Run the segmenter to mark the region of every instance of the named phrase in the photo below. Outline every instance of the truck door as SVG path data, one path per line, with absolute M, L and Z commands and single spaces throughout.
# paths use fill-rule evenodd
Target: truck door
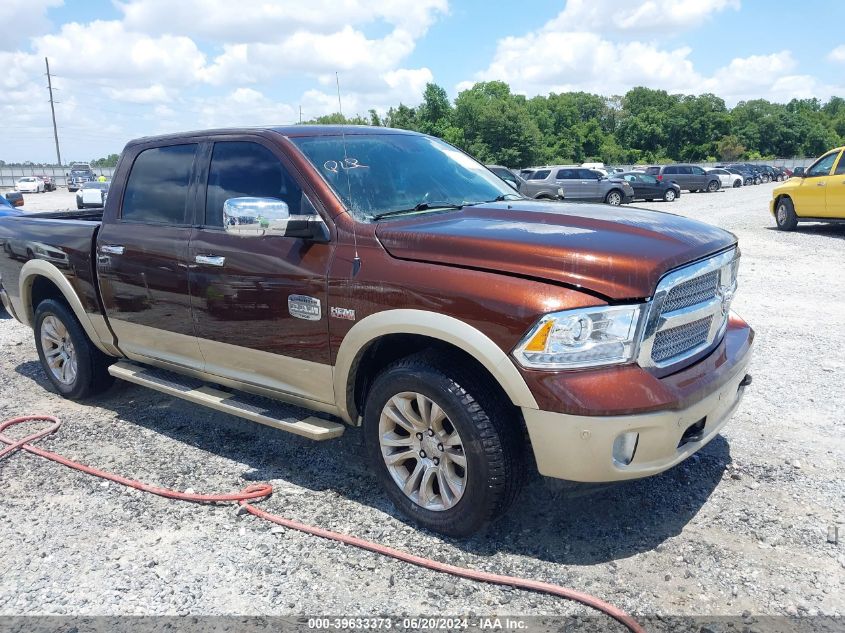
M 113 191 L 120 198 L 117 203 L 108 204 L 108 213 L 98 234 L 96 255 L 99 282 L 106 313 L 121 350 L 129 357 L 144 360 L 151 358 L 192 368 L 200 366 L 199 347 L 194 334 L 188 286 L 187 253 L 191 228 L 188 219 L 192 209 L 192 177 L 198 145 L 194 143 L 142 149 L 127 160 L 129 172 L 123 191 Z
M 837 166 L 835 168 L 833 176 L 829 180 L 826 190 L 826 209 L 824 217 L 845 219 L 845 150 L 839 157 Z
M 603 198 L 601 190 L 601 186 L 598 173 L 588 169 L 578 169 L 577 171 L 580 178 L 580 184 L 581 198 L 589 200 L 599 200 Z
M 836 182 L 836 177 L 831 175 L 835 163 L 840 152 L 835 150 L 823 156 L 807 169 L 798 190 L 794 192 L 793 198 L 796 214 L 801 217 L 823 217 L 828 215 L 828 187 L 833 187 Z M 835 192 L 832 197 L 835 198 Z
M 321 402 L 334 402 L 328 330 L 327 276 L 334 244 L 277 235 L 240 235 L 224 230 L 223 207 L 225 200 L 242 197 L 271 198 L 285 203 L 292 217 L 315 213 L 312 201 L 280 149 L 258 137 L 245 137 L 241 140 L 216 141 L 206 147 L 203 173 L 198 201 L 197 225 L 191 237 L 189 273 L 195 329 L 207 372 L 245 384 Z

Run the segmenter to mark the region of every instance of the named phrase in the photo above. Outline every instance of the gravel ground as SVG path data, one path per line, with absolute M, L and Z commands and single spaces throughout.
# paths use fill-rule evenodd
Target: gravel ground
M 592 593 L 627 610 L 644 615 L 845 615 L 845 489 L 840 478 L 845 448 L 845 352 L 845 226 L 806 226 L 791 234 L 776 232 L 766 208 L 773 184 L 709 194 L 685 194 L 678 202 L 642 204 L 714 223 L 738 234 L 743 254 L 735 309 L 757 329 L 756 353 L 751 370 L 754 380 L 739 411 L 720 437 L 687 462 L 657 477 L 617 485 L 591 486 L 558 483 L 535 476 L 508 515 L 481 535 L 460 542 L 417 530 L 398 518 L 365 465 L 360 433 L 352 429 L 335 441 L 314 443 L 123 383 L 85 405 L 63 400 L 51 391 L 37 361 L 31 331 L 9 318 L 0 320 L 0 419 L 38 412 L 57 414 L 65 423 L 60 432 L 40 445 L 84 462 L 160 485 L 207 492 L 233 491 L 255 481 L 271 482 L 277 492 L 261 506 L 270 511 L 458 565 L 558 583 Z M 229 506 L 202 506 L 170 501 L 103 482 L 30 455 L 19 454 L 0 463 L 0 615 L 39 614 L 117 615 L 122 614 L 587 614 L 587 609 L 551 597 L 459 580 L 264 523 Z M 70 193 L 60 192 L 26 197 L 28 211 L 74 204 Z M 828 530 L 839 525 L 840 544 L 828 543 Z

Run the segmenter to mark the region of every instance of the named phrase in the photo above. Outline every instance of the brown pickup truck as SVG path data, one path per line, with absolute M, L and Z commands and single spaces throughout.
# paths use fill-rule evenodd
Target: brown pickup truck
M 61 395 L 78 400 L 102 389 L 115 377 L 317 440 L 336 438 L 348 426 L 362 426 L 369 463 L 397 507 L 422 525 L 450 535 L 467 535 L 504 511 L 518 492 L 532 457 L 542 475 L 587 482 L 640 478 L 671 468 L 711 441 L 735 411 L 746 385 L 754 331 L 729 309 L 736 286 L 739 252 L 734 235 L 712 226 L 660 212 L 527 200 L 469 156 L 436 138 L 382 127 L 297 127 L 219 130 L 138 139 L 126 145 L 103 212 L 60 212 L 0 219 L 0 296 L 8 312 L 34 329 L 36 346 L 47 376 Z M 300 420 L 278 412 L 280 400 L 320 412 Z

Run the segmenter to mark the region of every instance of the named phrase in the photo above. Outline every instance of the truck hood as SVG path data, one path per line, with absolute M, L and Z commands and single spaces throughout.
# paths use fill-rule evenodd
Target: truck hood
M 637 299 L 651 296 L 660 277 L 670 270 L 733 246 L 737 240 L 731 233 L 710 225 L 671 214 L 640 209 L 595 204 L 519 201 L 465 207 L 462 211 L 414 216 L 408 219 L 383 221 L 376 227 L 376 235 L 389 253 L 396 258 L 494 271 L 542 279 L 592 291 L 612 300 Z

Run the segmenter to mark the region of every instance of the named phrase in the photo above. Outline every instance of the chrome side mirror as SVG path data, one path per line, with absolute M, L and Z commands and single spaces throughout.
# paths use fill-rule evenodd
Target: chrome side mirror
M 225 200 L 223 207 L 223 220 L 224 228 L 227 233 L 244 236 L 284 235 L 290 218 L 289 208 L 286 202 L 273 198 L 241 197 Z
M 303 196 L 303 209 L 312 212 L 305 215 L 296 215 L 292 217 L 287 202 L 274 198 L 246 197 L 231 198 L 225 201 L 223 207 L 223 221 L 225 233 L 245 237 L 280 236 L 301 238 L 324 242 L 329 241 L 329 233 L 325 223 L 304 194 Z

